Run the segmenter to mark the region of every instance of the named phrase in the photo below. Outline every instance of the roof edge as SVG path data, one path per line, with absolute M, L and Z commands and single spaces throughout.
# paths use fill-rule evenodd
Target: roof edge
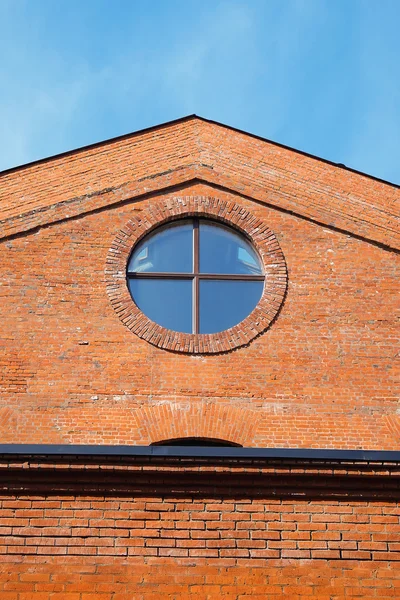
M 237 132 L 268 143 L 270 144 L 296 153 L 330 165 L 368 178 L 390 186 L 400 190 L 400 184 L 394 183 L 390 181 L 356 169 L 348 166 L 343 163 L 338 163 L 311 153 L 298 149 L 270 139 L 226 124 L 221 122 L 201 117 L 197 115 L 192 115 L 205 122 L 223 127 L 230 130 Z
M 277 147 L 285 149 L 318 161 L 373 180 L 395 188 L 400 190 L 400 185 L 376 176 L 330 160 L 267 138 L 226 124 L 221 122 L 203 117 L 193 113 L 182 117 L 164 122 L 131 132 L 96 142 L 39 159 L 0 171 L 0 177 L 15 172 L 71 155 L 107 145 L 119 141 L 156 130 L 187 121 L 197 119 L 201 121 L 219 126 L 236 132 L 268 143 Z
M 316 461 L 361 462 L 381 462 L 400 463 L 400 451 L 372 450 L 322 449 L 298 448 L 217 447 L 197 446 L 154 446 L 102 445 L 40 444 L 0 444 L 0 456 L 41 458 L 70 457 L 81 458 L 85 457 L 124 458 L 136 458 L 158 459 L 162 458 L 185 459 L 194 459 L 243 460 L 268 460 L 281 459 Z
M 93 149 L 120 141 L 159 129 L 187 121 L 201 118 L 194 114 L 190 114 L 185 116 L 141 129 L 128 133 L 117 136 L 68 150 L 13 167 L 0 171 L 0 176 L 5 175 L 51 161 L 78 153 Z

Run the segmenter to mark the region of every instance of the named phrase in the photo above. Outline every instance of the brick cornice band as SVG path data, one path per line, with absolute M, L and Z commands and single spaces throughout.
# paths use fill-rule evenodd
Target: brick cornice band
M 214 197 L 194 196 L 182 196 L 156 202 L 133 217 L 117 235 L 108 253 L 105 272 L 107 285 L 107 290 L 112 306 L 123 323 L 136 335 L 154 345 L 167 350 L 196 354 L 208 354 L 226 352 L 245 345 L 266 330 L 276 316 L 282 304 L 287 289 L 287 269 L 282 251 L 274 234 L 263 220 L 254 216 L 237 203 L 224 201 Z M 226 224 L 238 230 L 248 238 L 257 250 L 262 261 L 265 275 L 265 283 L 262 297 L 253 311 L 244 321 L 225 331 L 214 334 L 190 334 L 171 331 L 155 323 L 145 316 L 132 299 L 126 284 L 126 266 L 133 248 L 142 238 L 159 226 L 174 220 L 194 216 L 208 217 Z

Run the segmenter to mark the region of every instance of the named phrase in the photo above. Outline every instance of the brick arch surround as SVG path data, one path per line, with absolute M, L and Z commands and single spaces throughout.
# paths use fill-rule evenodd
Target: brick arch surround
M 141 438 L 150 444 L 170 439 L 193 437 L 221 439 L 244 446 L 249 446 L 254 438 L 258 424 L 258 420 L 254 411 L 238 407 L 218 405 L 214 403 L 173 403 L 155 405 L 142 408 L 135 413 L 136 425 L 141 434 Z
M 134 333 L 151 344 L 167 350 L 197 354 L 205 354 L 225 352 L 246 345 L 257 336 L 267 329 L 278 313 L 285 296 L 287 285 L 287 269 L 283 253 L 274 234 L 263 220 L 254 216 L 237 203 L 204 196 L 175 197 L 155 203 L 130 220 L 116 237 L 108 253 L 105 273 L 108 294 L 112 305 L 121 321 Z M 171 331 L 155 323 L 146 317 L 133 302 L 126 284 L 126 266 L 133 247 L 145 236 L 159 226 L 177 219 L 191 216 L 210 217 L 235 228 L 251 240 L 258 252 L 264 267 L 265 279 L 264 289 L 261 299 L 250 315 L 240 323 L 225 331 L 214 334 L 190 334 Z

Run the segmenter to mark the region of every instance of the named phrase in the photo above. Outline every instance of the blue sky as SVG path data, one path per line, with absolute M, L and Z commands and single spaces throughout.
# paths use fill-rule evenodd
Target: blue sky
M 400 184 L 400 71 L 399 0 L 151 0 L 0 0 L 0 170 L 194 113 L 250 132 Z

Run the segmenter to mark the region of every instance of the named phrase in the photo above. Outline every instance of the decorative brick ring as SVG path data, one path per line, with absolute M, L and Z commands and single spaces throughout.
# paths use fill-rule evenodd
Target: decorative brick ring
M 277 314 L 283 301 L 287 285 L 287 270 L 285 260 L 275 235 L 262 220 L 254 216 L 238 204 L 211 197 L 195 196 L 197 197 L 173 197 L 167 200 L 156 202 L 132 218 L 118 234 L 109 250 L 105 272 L 107 285 L 107 290 L 111 303 L 119 318 L 136 335 L 157 347 L 177 352 L 196 354 L 209 354 L 226 352 L 246 345 L 257 336 L 266 330 Z M 162 225 L 186 217 L 207 217 L 232 227 L 249 239 L 257 251 L 262 262 L 265 276 L 265 281 L 263 293 L 256 307 L 243 321 L 231 328 L 221 332 L 212 334 L 197 334 L 176 332 L 165 328 L 150 320 L 136 305 L 131 296 L 127 286 L 126 271 L 128 261 L 135 245 L 151 232 Z

